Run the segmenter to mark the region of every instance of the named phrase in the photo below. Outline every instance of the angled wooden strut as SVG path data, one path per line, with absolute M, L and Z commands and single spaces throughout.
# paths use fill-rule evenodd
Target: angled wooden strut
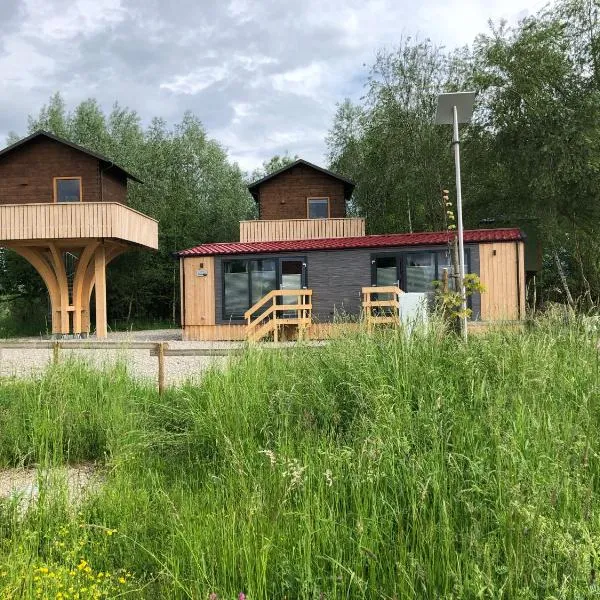
M 59 285 L 54 270 L 45 258 L 41 250 L 37 247 L 17 246 L 10 246 L 14 251 L 28 261 L 36 270 L 42 278 L 48 290 L 51 304 L 52 322 L 52 334 L 62 333 L 60 328 L 61 296 Z
M 52 333 L 66 335 L 72 333 L 76 335 L 90 332 L 90 303 L 92 291 L 96 288 L 96 334 L 100 339 L 107 336 L 106 285 L 106 265 L 128 248 L 125 244 L 103 243 L 97 240 L 82 240 L 81 247 L 68 249 L 51 242 L 34 245 L 10 244 L 10 248 L 29 262 L 41 276 L 49 292 L 52 316 Z M 80 252 L 74 275 L 72 291 L 70 289 L 64 261 L 66 251 Z

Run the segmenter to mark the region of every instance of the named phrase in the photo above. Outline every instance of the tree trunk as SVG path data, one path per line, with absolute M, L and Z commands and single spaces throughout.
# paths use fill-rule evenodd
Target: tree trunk
M 574 307 L 574 301 L 571 294 L 566 277 L 564 273 L 560 259 L 555 248 L 553 251 L 553 255 L 557 269 L 558 274 L 564 289 L 566 295 L 567 301 L 570 307 Z

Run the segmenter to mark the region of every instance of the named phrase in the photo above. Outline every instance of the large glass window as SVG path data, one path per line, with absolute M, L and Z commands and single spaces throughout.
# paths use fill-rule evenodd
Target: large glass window
M 325 197 L 326 198 L 308 198 L 307 203 L 307 215 L 309 219 L 328 218 L 329 216 L 329 198 Z
M 426 292 L 432 290 L 432 283 L 436 278 L 435 252 L 423 252 L 421 253 L 410 253 L 406 255 L 406 274 L 405 291 L 410 292 Z
M 248 261 L 244 260 L 235 260 L 223 262 L 224 282 L 224 315 L 226 319 L 242 319 L 245 311 L 249 308 L 249 282 Z
M 251 291 L 250 305 L 248 308 L 253 305 L 269 292 L 277 288 L 277 278 L 276 261 L 269 259 L 267 260 L 254 260 L 250 261 Z
M 81 202 L 81 177 L 66 178 L 58 177 L 53 180 L 54 181 L 55 201 L 63 203 L 74 202 Z
M 433 291 L 432 282 L 441 280 L 444 267 L 448 270 L 450 287 L 453 286 L 451 253 L 447 250 L 427 250 L 429 251 L 414 252 L 408 251 L 391 254 L 375 255 L 372 259 L 373 268 L 372 279 L 373 285 L 382 286 L 397 285 L 398 280 L 401 288 L 406 292 L 428 292 Z M 465 271 L 470 273 L 470 257 L 469 250 L 465 249 Z
M 277 261 L 273 259 L 263 259 L 247 260 L 229 260 L 223 262 L 223 315 L 226 320 L 239 320 L 244 318 L 244 313 L 259 300 L 270 291 L 277 288 Z

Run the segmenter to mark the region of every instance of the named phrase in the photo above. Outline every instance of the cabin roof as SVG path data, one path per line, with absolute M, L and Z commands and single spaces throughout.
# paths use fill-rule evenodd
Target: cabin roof
M 258 189 L 261 185 L 270 180 L 299 165 L 303 165 L 318 171 L 326 175 L 338 180 L 344 184 L 344 195 L 345 199 L 349 199 L 351 196 L 355 186 L 354 182 L 333 172 L 302 159 L 298 159 L 292 163 L 252 183 L 248 187 L 248 189 L 255 200 L 258 200 Z
M 43 130 L 39 130 L 0 151 L 0 158 L 18 148 L 40 137 L 45 137 L 59 143 L 70 147 L 76 150 L 86 154 L 115 169 L 120 172 L 126 177 L 139 183 L 143 183 L 141 180 L 123 168 L 115 164 L 110 158 L 78 145 L 72 142 Z
M 350 237 L 262 242 L 244 242 L 206 243 L 177 253 L 179 257 L 221 255 L 262 254 L 285 252 L 294 252 L 328 250 L 340 250 L 366 248 L 374 249 L 379 248 L 411 246 L 442 245 L 450 242 L 454 233 L 446 231 L 438 232 L 404 233 Z M 464 231 L 464 243 L 471 243 L 510 242 L 523 240 L 524 236 L 519 228 L 505 228 L 501 229 L 488 229 L 468 230 Z

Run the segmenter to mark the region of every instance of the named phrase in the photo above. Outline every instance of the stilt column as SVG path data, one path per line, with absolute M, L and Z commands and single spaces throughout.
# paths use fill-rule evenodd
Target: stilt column
M 106 253 L 104 245 L 97 247 L 95 254 L 95 297 L 96 319 L 96 336 L 99 338 L 105 338 L 107 334 L 106 290 Z

